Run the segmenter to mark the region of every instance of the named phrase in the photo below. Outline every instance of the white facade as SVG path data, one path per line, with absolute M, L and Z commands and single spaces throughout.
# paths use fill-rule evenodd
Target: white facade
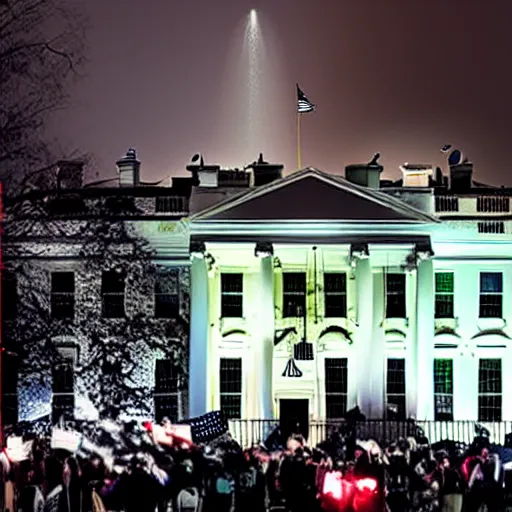
M 333 412 L 358 406 L 370 418 L 384 418 L 391 403 L 405 405 L 401 416 L 421 420 L 512 420 L 512 401 L 508 399 L 511 370 L 510 343 L 512 272 L 512 235 L 480 234 L 429 215 L 381 192 L 363 188 L 340 178 L 309 169 L 244 193 L 192 215 L 190 226 L 192 252 L 191 291 L 190 415 L 194 416 L 235 403 L 236 417 L 269 419 L 282 416 L 284 407 L 307 405 L 309 420 L 333 417 Z M 305 276 L 305 315 L 286 316 L 285 284 L 288 273 Z M 303 339 L 305 321 L 306 341 L 312 344 L 313 360 L 294 360 L 303 376 L 282 376 L 295 344 Z M 241 275 L 241 290 L 223 292 L 222 281 L 227 273 Z M 230 292 L 242 301 L 241 313 L 223 315 L 223 301 L 231 305 Z M 332 293 L 325 279 L 346 283 L 344 288 Z M 437 279 L 453 283 L 453 291 L 435 284 L 438 271 L 446 274 Z M 405 371 L 404 383 L 391 388 L 390 379 L 397 379 L 403 364 Z M 237 377 L 241 361 L 240 387 L 224 381 Z M 481 294 L 481 279 L 494 289 Z M 228 373 L 229 360 L 236 360 L 236 371 Z M 332 316 L 337 299 L 341 316 Z M 399 368 L 393 374 L 387 365 Z M 297 332 L 285 334 L 293 326 Z

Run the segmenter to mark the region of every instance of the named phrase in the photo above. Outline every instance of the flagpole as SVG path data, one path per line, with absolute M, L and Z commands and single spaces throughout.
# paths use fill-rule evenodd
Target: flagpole
M 299 171 L 302 167 L 301 152 L 301 125 L 300 123 L 301 115 L 298 111 L 297 116 L 297 168 Z

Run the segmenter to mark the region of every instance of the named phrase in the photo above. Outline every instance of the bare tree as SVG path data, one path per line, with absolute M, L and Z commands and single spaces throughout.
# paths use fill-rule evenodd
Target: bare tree
M 46 167 L 63 155 L 54 155 L 45 128 L 52 113 L 68 105 L 70 86 L 78 79 L 85 60 L 85 35 L 87 20 L 73 0 L 0 0 L 0 180 L 18 181 L 29 171 Z

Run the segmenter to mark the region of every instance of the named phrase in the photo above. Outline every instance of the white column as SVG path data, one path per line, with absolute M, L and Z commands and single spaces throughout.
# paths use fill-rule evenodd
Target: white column
M 219 375 L 220 359 L 220 354 L 219 343 L 222 338 L 221 327 L 221 308 L 220 275 L 218 268 L 213 271 L 207 264 L 208 278 L 208 317 L 209 321 L 207 359 L 207 375 L 209 375 L 208 384 L 207 411 L 216 410 L 220 408 L 220 379 L 215 377 Z
M 476 421 L 478 418 L 478 359 L 475 355 L 472 346 L 468 347 L 464 344 L 458 351 L 459 356 L 454 358 L 454 420 Z
M 434 420 L 434 402 L 433 398 L 434 392 L 433 367 L 434 355 L 434 340 L 435 328 L 434 311 L 435 307 L 434 294 L 434 276 L 433 263 L 431 258 L 419 261 L 417 273 L 417 305 L 416 316 L 417 348 L 416 352 L 417 358 L 417 420 Z
M 208 412 L 209 394 L 210 390 L 209 381 L 209 337 L 208 282 L 208 272 L 204 253 L 193 251 L 191 268 L 190 313 L 189 373 L 189 417 L 196 417 Z
M 374 419 L 380 419 L 384 418 L 385 403 L 385 391 L 387 360 L 386 347 L 386 342 L 384 328 L 385 308 L 384 293 L 384 276 L 382 272 L 373 274 L 373 331 L 371 345 L 370 362 L 369 366 L 371 383 L 371 400 L 370 417 Z
M 275 418 L 274 409 L 273 384 L 273 359 L 275 324 L 274 289 L 274 276 L 272 248 L 270 244 L 258 244 L 256 248 L 256 256 L 260 257 L 258 310 L 256 315 L 258 328 L 253 339 L 256 370 L 255 380 L 258 385 L 254 390 L 257 395 L 257 410 L 259 419 L 271 419 Z
M 356 364 L 358 375 L 357 404 L 360 408 L 363 414 L 369 415 L 371 406 L 371 388 L 369 375 L 373 370 L 370 363 L 369 357 L 371 353 L 372 347 L 373 313 L 373 281 L 369 257 L 361 257 L 356 259 L 356 269 L 355 273 L 356 279 L 357 329 L 355 339 L 357 359 Z
M 502 417 L 503 421 L 512 421 L 512 402 L 509 398 L 510 396 L 511 382 L 510 378 L 512 366 L 512 359 L 508 349 L 501 354 L 502 358 L 502 380 L 503 392 L 502 413 Z
M 420 367 L 423 363 L 418 351 L 419 344 L 423 342 L 418 339 L 418 329 L 417 316 L 420 293 L 418 285 L 418 272 L 415 270 L 406 273 L 406 312 L 408 324 L 407 335 L 406 360 L 405 368 L 406 374 L 406 418 L 425 419 L 424 417 L 419 418 L 417 413 L 422 412 L 422 407 L 418 391 L 420 381 L 419 378 Z M 429 364 L 426 360 L 424 364 Z M 431 342 L 433 344 L 433 336 Z

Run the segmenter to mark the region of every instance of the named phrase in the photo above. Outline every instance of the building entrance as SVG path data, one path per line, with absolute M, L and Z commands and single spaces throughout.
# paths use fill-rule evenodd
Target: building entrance
M 286 440 L 291 434 L 302 434 L 306 440 L 309 433 L 309 399 L 280 399 L 279 406 L 280 429 L 284 439 Z

